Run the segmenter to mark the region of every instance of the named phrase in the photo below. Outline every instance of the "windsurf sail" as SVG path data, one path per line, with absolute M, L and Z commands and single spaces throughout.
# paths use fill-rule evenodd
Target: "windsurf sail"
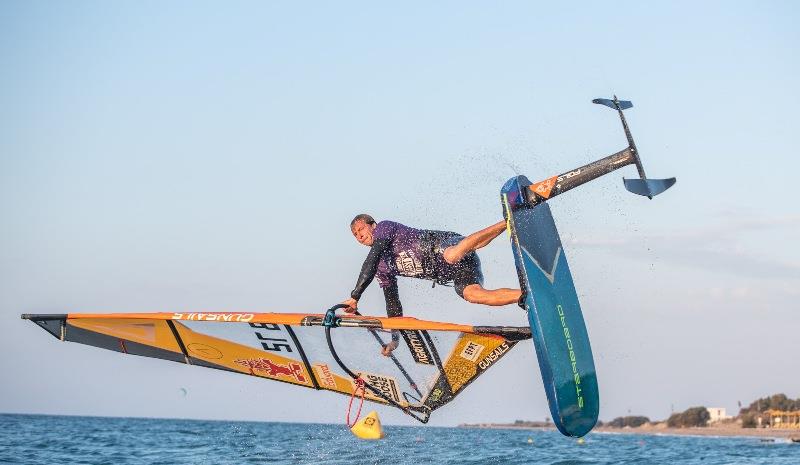
M 420 320 L 410 317 L 332 316 L 332 309 L 326 314 L 259 313 L 147 313 L 125 314 L 23 314 L 22 318 L 32 321 L 60 340 L 84 344 L 131 355 L 137 355 L 221 370 L 282 382 L 317 390 L 326 390 L 349 396 L 354 392 L 357 377 L 365 381 L 365 400 L 395 407 L 423 423 L 427 422 L 432 411 L 450 402 L 478 377 L 507 354 L 517 342 L 532 337 L 528 327 L 473 326 Z M 391 331 L 399 331 L 406 342 L 394 350 L 390 358 L 380 355 L 381 344 L 391 339 Z

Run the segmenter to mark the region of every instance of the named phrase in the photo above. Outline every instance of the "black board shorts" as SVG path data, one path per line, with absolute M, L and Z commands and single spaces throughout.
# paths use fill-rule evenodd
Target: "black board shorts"
M 443 285 L 452 281 L 456 293 L 462 298 L 465 287 L 474 284 L 478 284 L 483 286 L 484 280 L 480 260 L 476 252 L 473 251 L 466 255 L 457 263 L 453 265 L 446 265 L 446 269 L 442 270 L 437 270 L 437 277 L 433 280 Z M 464 237 L 456 233 L 448 232 L 434 231 L 431 237 L 433 244 L 433 252 L 439 260 L 444 261 L 442 256 L 447 248 L 458 244 Z

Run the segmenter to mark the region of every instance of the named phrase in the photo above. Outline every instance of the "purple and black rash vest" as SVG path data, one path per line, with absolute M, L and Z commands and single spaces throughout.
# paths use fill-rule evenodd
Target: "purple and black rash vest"
M 430 277 L 435 273 L 429 259 L 431 246 L 430 240 L 424 240 L 428 236 L 427 231 L 412 228 L 393 221 L 380 221 L 373 232 L 374 241 L 389 241 L 388 248 L 379 261 L 377 270 L 376 277 L 381 288 L 386 288 L 396 284 L 396 276 L 417 277 Z
M 453 232 L 423 230 L 409 227 L 393 221 L 380 221 L 373 232 L 374 242 L 364 263 L 355 288 L 350 295 L 357 301 L 375 276 L 384 292 L 389 316 L 402 316 L 402 309 L 399 299 L 397 287 L 397 276 L 402 276 L 433 280 L 440 283 L 445 283 L 453 280 L 460 266 L 449 264 L 444 260 L 442 244 L 450 240 L 459 241 L 461 236 Z

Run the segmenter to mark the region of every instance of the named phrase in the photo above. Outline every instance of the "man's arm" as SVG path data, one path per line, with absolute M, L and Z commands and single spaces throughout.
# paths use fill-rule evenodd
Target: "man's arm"
M 373 244 L 367 257 L 364 262 L 355 287 L 351 293 L 351 298 L 343 302 L 350 307 L 354 312 L 357 307 L 357 302 L 363 293 L 374 278 L 377 271 L 381 256 L 388 249 L 390 242 L 388 239 L 376 239 Z
M 403 315 L 402 305 L 400 301 L 396 277 L 392 277 L 392 280 L 388 286 L 383 288 L 385 300 L 386 300 L 386 311 L 388 317 L 402 317 Z M 399 346 L 399 331 L 395 330 L 391 330 L 391 341 L 382 347 L 382 353 L 384 356 L 388 356 Z
M 399 294 L 396 279 L 390 286 L 383 288 L 386 305 L 387 316 L 392 317 L 399 317 L 403 316 L 403 312 L 402 305 L 399 299 Z
M 403 315 L 402 305 L 399 299 L 398 284 L 395 277 L 392 283 L 383 289 L 386 302 L 386 311 L 388 317 L 402 317 Z M 399 331 L 395 330 L 391 330 L 391 341 L 382 347 L 382 353 L 384 356 L 388 356 L 399 346 Z

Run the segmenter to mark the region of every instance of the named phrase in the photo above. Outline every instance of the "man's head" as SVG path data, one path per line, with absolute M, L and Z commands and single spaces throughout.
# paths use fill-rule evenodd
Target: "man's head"
M 358 242 L 366 246 L 372 246 L 374 240 L 373 237 L 373 232 L 376 226 L 376 223 L 373 217 L 367 214 L 359 214 L 351 221 L 350 226 L 352 233 Z

